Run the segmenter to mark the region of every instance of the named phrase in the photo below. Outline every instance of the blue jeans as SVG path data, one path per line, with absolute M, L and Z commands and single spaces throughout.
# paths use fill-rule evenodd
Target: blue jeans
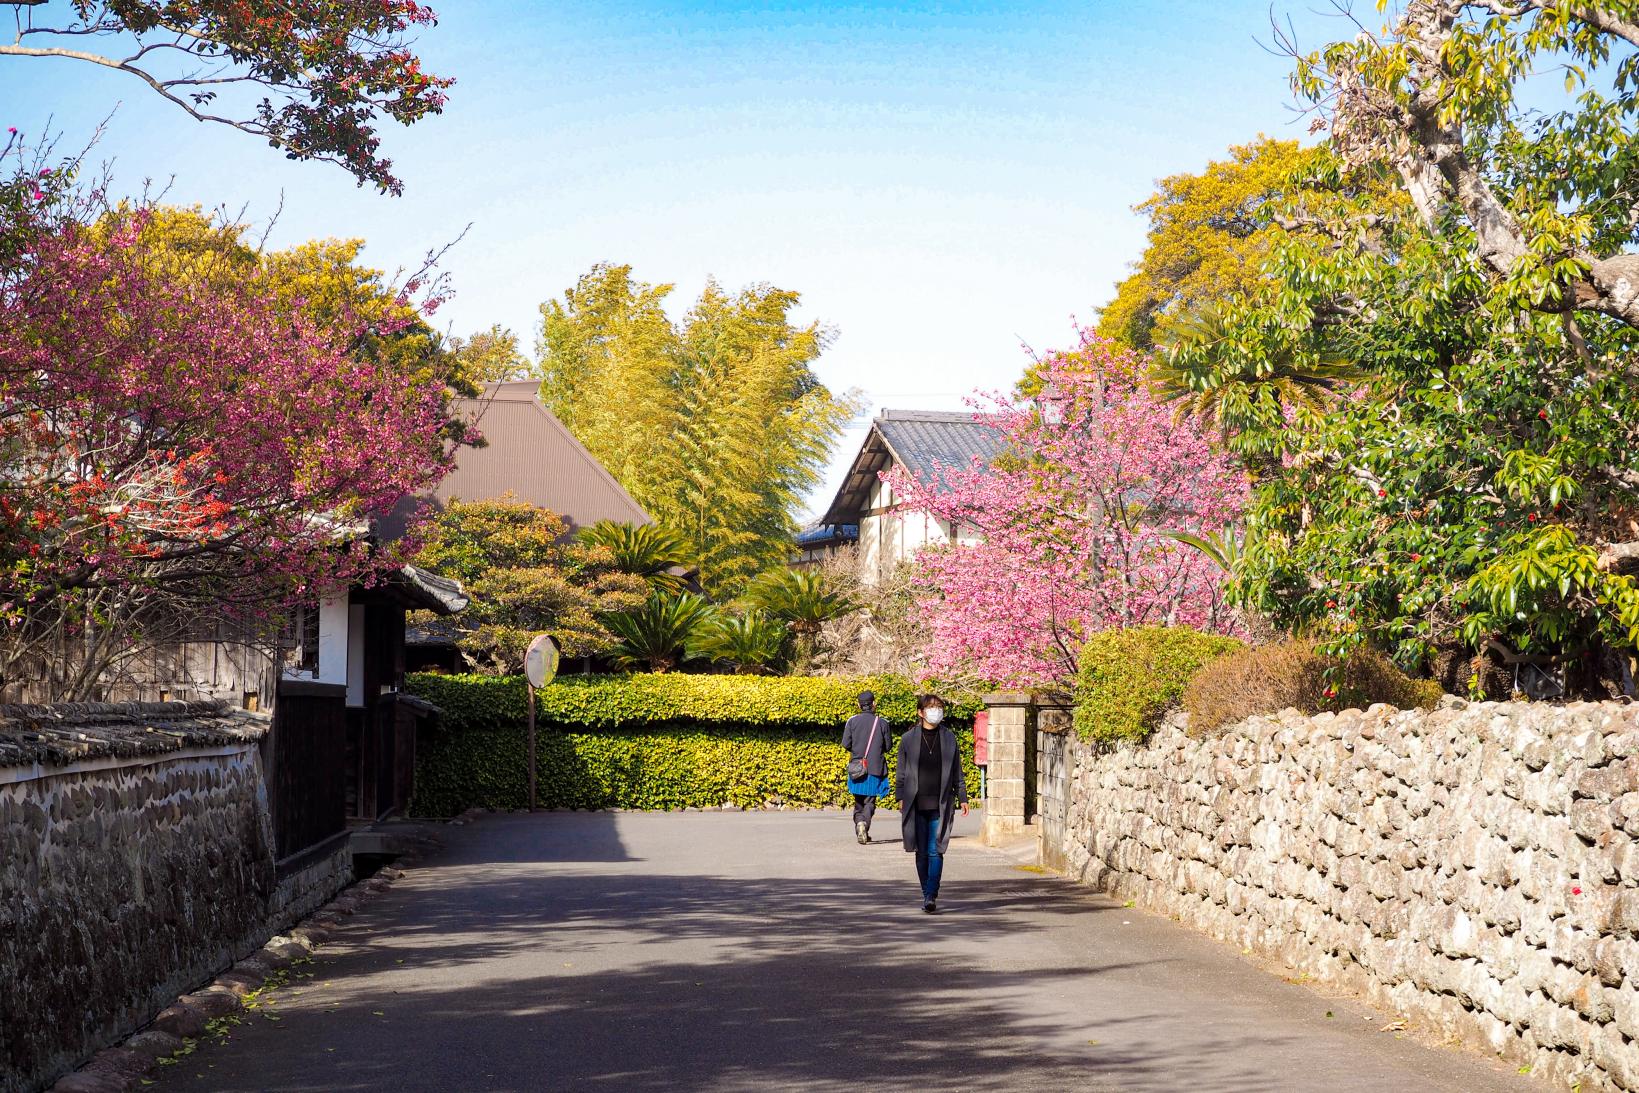
M 939 838 L 941 823 L 941 810 L 917 809 L 915 819 L 916 852 L 915 856 L 924 902 L 935 901 L 939 891 L 942 872 L 942 855 L 939 850 Z

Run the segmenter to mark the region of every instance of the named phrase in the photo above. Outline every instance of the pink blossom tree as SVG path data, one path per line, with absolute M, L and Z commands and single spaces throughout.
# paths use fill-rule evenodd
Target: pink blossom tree
M 50 665 L 56 698 L 86 697 L 123 660 L 204 621 L 229 617 L 253 626 L 270 620 L 287 607 L 402 566 L 403 549 L 368 548 L 359 532 L 369 519 L 439 480 L 454 459 L 443 382 L 436 368 L 414 373 L 354 350 L 365 323 L 348 317 L 320 329 L 252 270 L 234 282 L 168 277 L 142 240 L 143 213 L 134 213 L 97 232 L 70 217 L 5 234 L 20 241 L 18 258 L 0 269 L 0 618 L 0 682 L 28 663 Z
M 1080 646 L 1090 632 L 1160 623 L 1229 631 L 1236 624 L 1221 590 L 1222 573 L 1208 557 L 1172 538 L 1177 532 L 1211 532 L 1237 521 L 1247 492 L 1246 478 L 1234 458 L 1215 450 L 1197 427 L 1154 398 L 1147 382 L 1147 358 L 1085 332 L 1079 349 L 1056 355 L 1042 364 L 1043 407 L 992 394 L 975 405 L 977 414 L 1004 434 L 1005 452 L 991 466 L 945 467 L 930 481 L 896 469 L 885 475 L 902 505 L 982 532 L 983 543 L 926 548 L 916 559 L 923 583 L 936 591 L 921 600 L 932 633 L 926 664 L 934 675 L 974 674 L 997 685 L 1030 686 L 1064 683 L 1073 675 Z

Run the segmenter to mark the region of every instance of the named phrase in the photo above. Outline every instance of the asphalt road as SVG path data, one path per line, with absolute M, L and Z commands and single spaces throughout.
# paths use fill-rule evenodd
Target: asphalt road
M 922 914 L 912 859 L 894 842 L 858 847 L 844 813 L 664 814 L 555 813 L 488 817 L 448 832 L 448 846 L 359 913 L 300 978 L 218 1044 L 210 1043 L 161 1072 L 155 1091 L 482 1090 L 1394 1090 L 1526 1090 L 1540 1087 L 1474 1054 L 1434 1048 L 1384 1030 L 1384 1014 L 1286 982 L 1201 935 L 1019 866 L 1006 855 L 976 845 L 976 818 L 964 821 L 951 845 L 940 916 Z

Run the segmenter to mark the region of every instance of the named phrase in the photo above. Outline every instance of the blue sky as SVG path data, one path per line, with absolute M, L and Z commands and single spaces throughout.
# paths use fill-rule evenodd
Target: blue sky
M 428 69 L 458 78 L 445 114 L 384 136 L 407 191 L 398 199 L 359 189 L 335 166 L 290 163 L 249 135 L 193 122 L 124 74 L 69 61 L 0 58 L 0 123 L 38 134 L 49 123 L 73 145 L 116 109 L 94 158 L 111 160 L 117 187 L 133 191 L 151 179 L 175 202 L 222 206 L 263 222 L 283 203 L 272 246 L 317 236 L 364 237 L 368 261 L 392 270 L 472 228 L 444 262 L 458 294 L 437 319 L 459 335 L 501 321 L 532 344 L 538 307 L 599 260 L 631 263 L 644 280 L 676 283 L 675 310 L 682 312 L 710 275 L 730 287 L 761 280 L 802 292 L 805 312 L 838 332 L 817 370 L 836 389 L 860 388 L 875 408 L 960 409 L 965 392 L 1007 387 L 1027 361 L 1022 345 L 1044 350 L 1071 342 L 1073 316 L 1089 322 L 1142 246 L 1143 224 L 1130 210 L 1162 175 L 1194 169 L 1255 134 L 1302 135 L 1290 109 L 1286 59 L 1270 55 L 1267 0 L 1021 4 L 557 4 L 433 0 L 441 23 L 420 38 Z M 1351 26 L 1290 4 L 1303 45 L 1349 35 Z M 832 475 L 859 443 L 857 426 L 840 443 Z M 823 509 L 830 482 L 812 500 Z

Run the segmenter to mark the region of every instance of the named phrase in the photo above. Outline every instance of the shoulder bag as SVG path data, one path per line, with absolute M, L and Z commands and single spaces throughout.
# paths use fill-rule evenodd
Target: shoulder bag
M 846 772 L 849 781 L 856 782 L 863 780 L 868 774 L 868 761 L 876 733 L 881 720 L 879 715 L 873 721 L 873 727 L 867 743 L 863 758 L 850 758 Z

